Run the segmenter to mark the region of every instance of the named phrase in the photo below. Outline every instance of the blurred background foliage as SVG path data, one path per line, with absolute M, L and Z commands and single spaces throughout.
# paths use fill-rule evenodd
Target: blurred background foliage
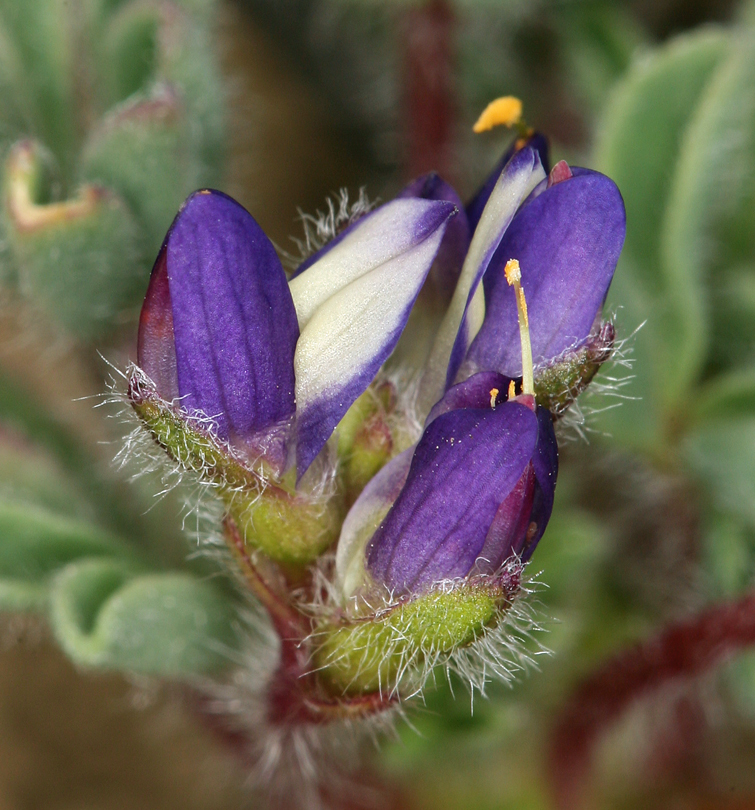
M 443 681 L 374 761 L 397 808 L 551 808 L 551 734 L 578 684 L 612 655 L 716 604 L 751 592 L 755 570 L 755 5 L 711 0 L 374 2 L 355 0 L 4 0 L 0 4 L 0 145 L 3 167 L 0 335 L 0 605 L 5 650 L 0 659 L 0 751 L 24 751 L 0 777 L 0 804 L 12 807 L 237 807 L 243 774 L 226 764 L 211 738 L 164 694 L 159 698 L 133 673 L 165 676 L 175 682 L 224 667 L 236 648 L 235 597 L 210 560 L 189 558 L 177 497 L 154 500 L 155 478 L 132 483 L 110 464 L 125 431 L 107 408 L 94 409 L 112 372 L 97 352 L 121 368 L 134 353 L 135 320 L 154 256 L 181 201 L 196 186 L 216 185 L 244 202 L 282 250 L 291 249 L 298 207 L 311 213 L 341 186 L 387 198 L 412 174 L 435 167 L 470 195 L 507 144 L 503 134 L 472 137 L 470 124 L 492 96 L 520 95 L 528 122 L 551 137 L 554 157 L 601 170 L 616 180 L 627 204 L 628 238 L 608 301 L 623 344 L 583 407 L 582 438 L 564 442 L 556 511 L 534 561 L 547 655 L 534 656 L 538 669 L 510 688 L 492 687 L 487 701 Z M 743 646 L 699 676 L 671 680 L 600 729 L 589 794 L 596 807 L 755 808 L 755 655 Z M 168 742 L 160 751 L 127 729 L 113 751 L 113 728 L 133 729 L 133 715 L 111 707 L 127 698 L 146 705 L 137 721 Z M 128 673 L 131 686 L 114 675 L 75 674 L 49 644 L 50 636 L 79 667 Z M 427 93 L 436 123 L 428 129 L 415 113 Z M 136 788 L 123 791 L 130 762 L 142 774 Z M 69 699 L 82 709 L 73 719 L 58 705 Z M 144 767 L 145 748 L 162 766 Z

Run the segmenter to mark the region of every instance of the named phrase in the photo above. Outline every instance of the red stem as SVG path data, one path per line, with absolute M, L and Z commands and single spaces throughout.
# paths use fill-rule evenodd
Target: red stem
M 450 181 L 454 166 L 453 143 L 453 129 L 456 113 L 454 74 L 454 38 L 455 16 L 448 0 L 429 0 L 425 4 L 408 10 L 403 21 L 404 75 L 404 106 L 403 115 L 405 131 L 406 167 L 408 177 L 412 178 L 430 171 L 436 171 Z
M 655 637 L 620 653 L 605 664 L 578 687 L 556 725 L 552 741 L 550 770 L 556 806 L 562 810 L 584 807 L 584 793 L 594 749 L 601 734 L 633 703 L 648 693 L 677 679 L 692 677 L 708 669 L 739 650 L 755 643 L 755 594 L 750 594 L 737 601 L 715 606 L 699 615 L 668 628 Z
M 224 533 L 227 543 L 251 590 L 268 612 L 280 640 L 280 658 L 277 671 L 269 686 L 267 697 L 268 721 L 273 725 L 325 724 L 333 721 L 369 715 L 392 708 L 394 701 L 377 693 L 353 696 L 332 696 L 325 693 L 316 676 L 311 670 L 311 633 L 315 629 L 312 618 L 298 611 L 289 601 L 283 584 L 263 575 L 247 551 L 246 545 L 234 521 L 228 516 L 224 521 Z

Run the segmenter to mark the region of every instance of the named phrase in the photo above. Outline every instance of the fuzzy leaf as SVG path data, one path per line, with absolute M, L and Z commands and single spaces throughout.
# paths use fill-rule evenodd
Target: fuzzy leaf
M 47 595 L 47 579 L 61 566 L 83 557 L 125 555 L 125 550 L 114 537 L 92 525 L 56 514 L 46 509 L 22 502 L 0 501 L 0 610 L 39 609 L 44 606 Z
M 701 343 L 700 278 L 669 276 L 661 259 L 661 227 L 675 180 L 681 145 L 699 99 L 725 52 L 729 41 L 727 32 L 713 29 L 678 38 L 667 46 L 637 61 L 614 93 L 603 120 L 602 135 L 597 154 L 597 167 L 614 179 L 623 195 L 627 213 L 627 234 L 624 249 L 609 297 L 609 305 L 621 307 L 620 317 L 625 335 L 645 320 L 649 321 L 635 339 L 636 371 L 644 377 L 635 381 L 628 393 L 644 398 L 641 403 L 626 402 L 621 408 L 606 413 L 600 425 L 625 440 L 646 445 L 656 440 L 665 403 L 680 396 L 699 363 L 705 346 Z
M 13 148 L 6 164 L 5 189 L 5 229 L 18 269 L 20 290 L 43 307 L 54 320 L 79 337 L 92 338 L 111 328 L 114 318 L 137 303 L 144 279 L 137 263 L 137 245 L 135 224 L 120 198 L 109 190 L 91 185 L 83 186 L 73 198 L 60 202 L 47 202 L 41 195 L 42 156 L 40 148 L 30 142 L 21 142 Z
M 705 485 L 707 490 L 719 508 L 746 521 L 750 526 L 755 526 L 755 417 L 734 420 L 719 420 L 703 425 L 689 435 L 682 446 L 683 456 L 693 471 Z
M 218 670 L 229 663 L 229 656 L 236 646 L 232 605 L 213 585 L 184 574 L 174 573 L 138 575 L 133 568 L 111 560 L 86 560 L 68 566 L 55 578 L 51 594 L 50 613 L 53 631 L 62 648 L 76 663 L 87 666 L 122 669 L 167 677 L 181 677 Z
M 164 236 L 183 200 L 202 183 L 203 176 L 196 156 L 191 149 L 188 134 L 189 127 L 185 106 L 175 89 L 169 86 L 162 86 L 149 95 L 136 96 L 106 116 L 98 128 L 91 133 L 83 151 L 81 176 L 88 181 L 100 183 L 118 191 L 137 217 L 143 234 L 142 257 L 146 264 L 157 254 Z

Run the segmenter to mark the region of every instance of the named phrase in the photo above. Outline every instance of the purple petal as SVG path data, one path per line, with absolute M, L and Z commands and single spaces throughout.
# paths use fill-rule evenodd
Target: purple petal
M 272 244 L 249 213 L 235 201 L 218 191 L 201 191 L 191 195 L 176 218 L 166 240 L 168 277 L 172 309 L 179 392 L 184 407 L 201 411 L 215 420 L 220 438 L 245 442 L 291 417 L 295 409 L 293 356 L 299 332 L 295 310 L 284 272 Z
M 365 546 L 388 512 L 399 495 L 406 481 L 415 447 L 411 447 L 400 454 L 385 465 L 369 482 L 350 509 L 343 523 L 336 554 L 336 566 L 337 578 L 343 594 L 348 597 L 357 591 L 364 581 L 364 558 Z
M 451 219 L 447 227 L 439 250 L 428 280 L 432 282 L 438 296 L 445 307 L 450 300 L 460 273 L 471 240 L 471 230 L 461 200 L 453 187 L 435 173 L 430 173 L 415 180 L 405 187 L 396 197 L 401 198 L 416 198 L 432 200 L 443 200 L 454 204 L 459 213 Z
M 529 463 L 536 446 L 538 427 L 535 413 L 520 403 L 505 403 L 495 409 L 462 409 L 443 414 L 428 426 L 415 452 L 406 484 L 391 510 L 371 540 L 367 553 L 367 566 L 374 578 L 400 593 L 425 589 L 439 580 L 464 576 L 470 572 L 484 544 L 488 531 L 499 508 L 516 485 Z
M 466 214 L 472 233 L 477 225 L 483 210 L 503 169 L 517 150 L 518 138 L 503 155 L 487 178 L 484 184 L 466 206 Z M 549 172 L 549 147 L 546 137 L 539 133 L 535 133 L 522 144 L 535 149 L 539 154 L 541 163 L 546 174 Z M 521 144 L 518 148 L 522 148 Z
M 367 387 L 395 347 L 408 319 L 410 312 L 440 246 L 446 225 L 457 210 L 449 202 L 416 200 L 394 200 L 377 210 L 363 229 L 357 228 L 331 253 L 291 283 L 302 330 L 295 357 L 297 404 L 297 475 L 301 478 L 350 406 Z
M 552 513 L 558 470 L 558 448 L 551 414 L 546 408 L 537 407 L 537 416 L 539 428 L 537 446 L 532 460 L 535 476 L 535 489 L 531 514 L 529 519 L 531 524 L 535 524 L 532 534 L 528 534 L 524 547 L 517 551 L 525 562 L 529 560 L 546 527 Z
M 548 188 L 521 208 L 509 227 L 483 280 L 486 298 L 486 315 L 484 323 L 469 349 L 468 358 L 476 369 L 495 370 L 507 376 L 521 376 L 521 357 L 515 297 L 505 278 L 503 269 L 508 259 L 518 259 L 522 272 L 522 284 L 527 300 L 534 365 L 545 363 L 587 338 L 601 308 L 613 275 L 625 236 L 625 213 L 622 198 L 614 182 L 598 172 L 575 169 L 573 177 Z
M 168 401 L 176 399 L 179 394 L 171 298 L 166 267 L 166 248 L 164 244 L 153 267 L 147 292 L 140 316 L 138 337 L 137 356 L 138 365 L 152 380 L 160 397 Z
M 418 406 L 421 413 L 427 413 L 453 383 L 473 337 L 482 324 L 485 307 L 483 291 L 479 284 L 506 230 L 522 203 L 545 175 L 536 152 L 529 148 L 522 148 L 511 158 L 498 179 L 473 236 L 453 297 L 439 329 L 421 381 L 418 396 Z
M 461 408 L 471 408 L 482 409 L 491 407 L 491 400 L 495 401 L 495 406 L 507 401 L 509 385 L 512 380 L 495 372 L 480 372 L 458 384 L 451 387 L 433 408 L 427 418 L 427 425 L 443 414 Z
M 475 572 L 488 574 L 493 573 L 513 554 L 519 554 L 527 536 L 533 504 L 535 485 L 535 476 L 532 463 L 530 463 L 512 491 L 500 506 L 494 518 L 474 567 Z
M 468 314 L 480 280 L 486 275 L 491 262 L 495 261 L 500 245 L 504 239 L 508 229 L 516 218 L 516 211 L 523 198 L 520 194 L 512 200 L 513 205 L 508 205 L 503 215 L 495 218 L 494 227 L 486 226 L 486 218 L 490 215 L 483 212 L 480 226 L 475 233 L 490 230 L 485 249 L 476 260 L 476 272 L 472 283 L 461 323 L 450 354 L 446 377 L 446 387 L 453 383 L 473 339 L 468 321 Z M 504 189 L 514 185 L 515 178 L 534 177 L 541 168 L 538 154 L 527 146 L 516 152 L 506 165 L 498 182 L 498 189 Z M 500 193 L 494 188 L 488 200 Z

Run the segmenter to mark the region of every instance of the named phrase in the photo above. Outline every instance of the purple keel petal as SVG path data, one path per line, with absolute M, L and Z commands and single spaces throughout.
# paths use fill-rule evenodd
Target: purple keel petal
M 140 316 L 138 337 L 137 356 L 138 365 L 152 380 L 160 397 L 168 401 L 174 400 L 179 394 L 171 298 L 166 265 L 167 258 L 165 245 L 163 246 L 153 268 L 147 292 Z
M 537 415 L 539 430 L 536 450 L 532 460 L 535 476 L 535 487 L 530 522 L 531 530 L 528 534 L 523 548 L 519 552 L 524 562 L 529 560 L 546 527 L 552 513 L 558 470 L 558 450 L 551 413 L 546 409 L 538 406 Z
M 320 451 L 351 404 L 367 387 L 395 347 L 407 321 L 412 307 L 438 251 L 447 222 L 457 210 L 448 201 L 395 200 L 382 208 L 318 263 L 290 283 L 302 329 L 295 356 L 297 415 L 297 473 L 300 478 Z
M 466 212 L 470 228 L 473 232 L 477 225 L 483 210 L 502 171 L 517 149 L 527 145 L 538 152 L 542 166 L 547 175 L 549 171 L 549 147 L 546 137 L 539 133 L 535 133 L 522 144 L 518 139 L 509 147 L 500 159 L 482 186 L 466 206 Z
M 415 451 L 406 484 L 391 510 L 371 540 L 367 554 L 367 566 L 374 578 L 399 593 L 420 591 L 443 579 L 465 576 L 473 567 L 498 509 L 515 487 L 530 461 L 537 442 L 538 425 L 534 412 L 520 403 L 505 403 L 494 410 L 463 409 L 444 414 L 429 425 Z
M 272 244 L 249 213 L 232 199 L 216 191 L 200 191 L 191 196 L 179 213 L 167 237 L 167 274 L 171 296 L 179 390 L 184 408 L 201 411 L 215 420 L 219 435 L 226 440 L 245 442 L 291 417 L 295 408 L 293 356 L 298 335 L 297 319 L 284 272 Z
M 530 463 L 512 491 L 500 506 L 495 516 L 474 566 L 475 573 L 491 574 L 498 570 L 507 559 L 514 554 L 519 554 L 526 540 L 533 504 L 535 488 L 535 476 L 532 463 Z
M 522 207 L 509 227 L 484 278 L 487 317 L 469 349 L 468 358 L 475 368 L 496 371 L 509 376 L 520 376 L 521 358 L 515 297 L 505 278 L 503 269 L 508 259 L 518 259 L 522 272 L 522 284 L 527 300 L 534 365 L 547 362 L 587 337 L 602 306 L 623 244 L 625 232 L 625 213 L 622 198 L 614 182 L 598 172 L 575 169 L 573 177 L 550 187 Z

